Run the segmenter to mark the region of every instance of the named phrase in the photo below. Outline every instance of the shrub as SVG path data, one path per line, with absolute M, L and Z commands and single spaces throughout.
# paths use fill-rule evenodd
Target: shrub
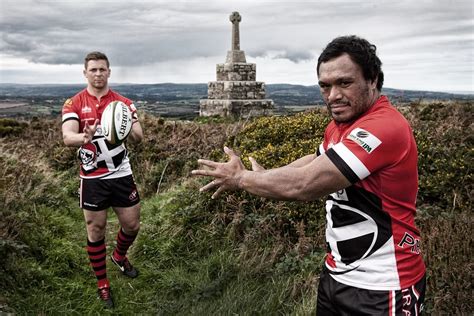
M 21 122 L 14 119 L 6 118 L 0 118 L 0 137 L 4 137 L 10 135 L 18 135 L 22 133 L 28 125 L 26 122 Z
M 474 148 L 474 133 L 472 104 L 466 103 L 436 103 L 424 105 L 412 105 L 410 119 L 418 146 L 419 156 L 419 186 L 418 205 L 428 204 L 435 205 L 442 210 L 451 209 L 459 211 L 470 207 L 472 201 L 471 194 L 473 190 Z
M 313 110 L 313 111 L 297 114 L 293 116 L 269 117 L 264 117 L 256 119 L 245 127 L 235 138 L 230 140 L 241 153 L 244 160 L 249 166 L 247 157 L 251 156 L 257 160 L 261 165 L 267 168 L 280 167 L 306 155 L 315 153 L 323 138 L 325 128 L 329 122 L 329 116 L 322 110 Z

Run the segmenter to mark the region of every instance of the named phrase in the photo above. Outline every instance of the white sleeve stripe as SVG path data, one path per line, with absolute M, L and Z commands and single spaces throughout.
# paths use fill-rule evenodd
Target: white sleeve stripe
M 367 177 L 371 173 L 360 160 L 341 142 L 332 147 L 332 148 L 338 155 L 352 170 L 361 180 Z
M 67 113 L 63 115 L 62 118 L 63 123 L 64 121 L 72 118 L 79 119 L 79 115 L 78 117 L 77 113 Z
M 324 147 L 322 142 L 319 146 L 319 152 L 321 155 L 325 153 Z

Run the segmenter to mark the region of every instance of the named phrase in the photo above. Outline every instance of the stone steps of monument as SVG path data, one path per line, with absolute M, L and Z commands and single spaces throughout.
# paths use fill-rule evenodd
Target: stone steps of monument
M 256 64 L 250 63 L 225 63 L 223 64 L 217 64 L 216 69 L 216 77 L 217 81 L 256 81 Z
M 266 95 L 265 89 L 265 85 L 263 82 L 249 81 L 215 81 L 208 83 L 208 98 L 211 99 L 265 99 Z
M 215 115 L 228 116 L 237 116 L 246 117 L 250 116 L 271 115 L 273 107 L 273 100 L 268 99 L 254 100 L 230 100 L 224 99 L 214 100 L 206 99 L 204 100 L 200 100 L 200 116 L 211 116 Z
M 257 92 L 235 91 L 223 92 L 219 91 L 215 92 L 211 91 L 208 91 L 208 99 L 213 100 L 218 99 L 231 100 L 229 99 L 242 100 L 261 100 L 266 98 L 266 94 L 263 90 L 263 92 Z

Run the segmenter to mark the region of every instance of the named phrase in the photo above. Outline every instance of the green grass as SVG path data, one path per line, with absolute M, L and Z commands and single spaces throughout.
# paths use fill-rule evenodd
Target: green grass
M 140 271 L 138 279 L 127 279 L 108 261 L 108 272 L 116 305 L 113 313 L 123 314 L 196 315 L 229 315 L 234 314 L 245 315 L 277 313 L 286 314 L 296 313 L 307 314 L 314 310 L 316 278 L 319 261 L 305 270 L 292 267 L 299 262 L 293 257 L 281 262 L 272 274 L 272 260 L 265 262 L 271 255 L 271 247 L 260 253 L 248 254 L 225 227 L 216 221 L 217 215 L 210 213 L 204 208 L 189 207 L 201 203 L 210 197 L 193 193 L 196 184 L 190 183 L 144 201 L 142 209 L 142 229 L 135 245 L 130 249 L 130 258 Z M 81 211 L 72 204 L 58 209 L 43 206 L 27 210 L 29 226 L 21 238 L 25 243 L 25 248 L 9 253 L 3 267 L 8 273 L 1 279 L 11 290 L 4 294 L 3 300 L 8 300 L 8 305 L 3 307 L 3 312 L 13 311 L 18 314 L 97 314 L 108 313 L 97 298 L 95 278 L 87 262 L 85 231 Z M 107 235 L 108 254 L 112 253 L 118 222 L 113 212 L 109 211 Z
M 34 119 L 27 123 L 3 122 L 9 126 L 21 126 L 21 130 L 0 138 L 0 283 L 0 312 L 20 315 L 57 314 L 80 315 L 112 314 L 181 315 L 301 315 L 314 314 L 319 273 L 323 263 L 325 214 L 321 200 L 311 203 L 279 202 L 253 197 L 246 193 L 226 194 L 215 200 L 197 190 L 206 180 L 189 178 L 189 171 L 196 167 L 197 158 L 223 159 L 221 147 L 227 144 L 244 154 L 254 156 L 268 167 L 286 163 L 296 155 L 312 152 L 319 141 L 327 118 L 318 111 L 287 117 L 264 118 L 243 123 L 219 121 L 172 122 L 146 115 L 142 118 L 146 137 L 142 144 L 131 146 L 131 159 L 142 199 L 141 231 L 130 251 L 130 259 L 142 274 L 136 279 L 127 279 L 108 262 L 108 272 L 116 304 L 116 310 L 106 312 L 97 297 L 95 277 L 89 265 L 86 250 L 86 232 L 82 212 L 78 206 L 78 172 L 75 149 L 66 148 L 62 145 L 59 120 Z M 472 207 L 474 138 L 472 103 L 439 104 L 413 104 L 402 109 L 414 128 L 418 146 L 420 183 L 417 223 L 422 233 L 422 250 L 428 270 L 426 314 L 469 314 L 474 310 L 470 291 L 472 270 Z M 107 253 L 112 253 L 119 225 L 116 216 L 110 210 L 107 229 Z M 281 154 L 272 156 L 269 147 Z

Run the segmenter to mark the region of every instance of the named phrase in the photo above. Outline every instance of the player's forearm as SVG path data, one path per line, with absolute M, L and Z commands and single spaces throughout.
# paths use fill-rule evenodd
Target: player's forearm
M 129 136 L 128 136 L 131 140 L 131 141 L 135 143 L 139 143 L 142 141 L 143 137 L 143 131 L 139 122 L 137 121 L 133 123 L 131 131 Z
M 313 159 L 301 167 L 292 167 L 286 166 L 279 168 L 255 172 L 256 171 L 244 170 L 238 178 L 239 188 L 256 195 L 268 198 L 283 200 L 289 200 L 312 201 L 347 187 L 351 184 L 347 179 L 331 161 L 324 155 Z
M 280 200 L 296 200 L 307 201 L 319 198 L 319 196 L 315 195 L 308 191 L 306 185 L 307 179 L 301 178 L 301 170 L 297 170 L 293 167 L 285 167 L 267 170 L 257 172 L 248 170 L 243 171 L 239 181 L 239 188 L 244 190 L 252 194 L 263 197 Z
M 85 133 L 80 133 L 66 132 L 68 133 L 63 133 L 63 140 L 65 145 L 71 147 L 79 147 L 83 145 L 84 145 L 85 137 Z
M 295 168 L 302 167 L 312 162 L 316 157 L 316 155 L 314 154 L 310 154 L 298 159 L 287 165 L 287 167 L 291 167 Z
M 142 140 L 143 136 L 142 134 L 130 133 L 129 137 L 128 138 L 134 143 L 140 143 Z

